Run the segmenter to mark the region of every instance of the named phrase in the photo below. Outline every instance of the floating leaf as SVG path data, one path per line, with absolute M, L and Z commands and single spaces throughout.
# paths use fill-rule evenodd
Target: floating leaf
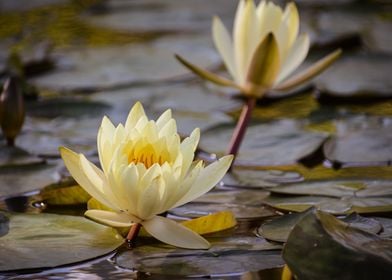
M 310 213 L 297 223 L 291 232 L 283 251 L 283 256 L 293 274 L 300 279 L 387 279 L 386 276 L 392 274 L 392 241 L 380 238 L 379 236 L 352 227 L 328 214 L 318 211 Z
M 347 214 L 355 212 L 360 213 L 383 213 L 392 212 L 392 197 L 372 197 L 360 198 L 350 197 L 346 198 L 344 197 L 340 199 L 336 198 L 321 196 L 282 196 L 272 195 L 263 200 L 263 202 L 269 205 L 282 210 L 288 211 L 301 212 L 313 206 L 320 210 L 333 214 Z
M 203 203 L 226 204 L 232 204 L 257 206 L 261 206 L 263 199 L 269 195 L 269 192 L 265 191 L 253 190 L 222 190 L 220 191 L 211 191 L 205 194 L 193 201 L 194 202 Z
M 237 223 L 235 218 L 232 212 L 228 211 L 223 211 L 215 213 L 209 215 L 194 219 L 186 221 L 180 222 L 185 226 L 195 232 L 201 234 L 205 234 L 217 232 L 228 229 L 234 227 Z
M 41 199 L 45 201 L 46 204 L 51 205 L 68 205 L 83 204 L 88 202 L 91 197 L 85 190 L 78 185 L 71 181 L 72 182 L 66 182 L 62 184 L 57 184 L 51 185 L 43 189 L 40 194 Z
M 283 216 L 277 217 L 265 222 L 257 229 L 257 233 L 268 240 L 280 242 L 286 242 L 289 235 L 291 231 L 298 222 L 304 217 L 310 213 L 314 212 L 314 208 L 310 208 L 303 212 L 287 214 Z M 362 217 L 356 213 L 354 213 L 340 219 L 347 223 L 352 227 L 356 228 L 372 233 L 376 234 L 380 232 L 383 228 L 382 223 L 375 219 L 371 218 Z
M 0 197 L 11 196 L 18 195 L 26 192 L 38 190 L 44 188 L 44 187 L 57 182 L 61 178 L 57 171 L 57 166 L 53 164 L 37 164 L 35 165 L 30 165 L 9 167 L 5 167 L 0 169 Z
M 5 167 L 23 165 L 28 165 L 41 164 L 45 161 L 43 159 L 30 154 L 23 150 L 17 147 L 12 147 L 0 145 L 0 167 Z
M 257 206 L 248 205 L 232 204 L 200 203 L 188 203 L 186 205 L 169 210 L 169 213 L 175 216 L 191 218 L 195 218 L 211 214 L 215 212 L 222 211 L 227 211 L 229 210 L 234 213 L 236 219 L 239 220 L 260 219 L 277 215 L 276 211 L 269 207 L 259 205 Z
M 86 260 L 106 254 L 114 250 L 123 243 L 123 239 L 112 229 L 98 224 L 81 217 L 47 214 L 7 214 L 9 217 L 9 232 L 0 238 L 0 245 L 1 249 L 0 260 L 0 271 L 7 271 L 25 269 L 45 269 Z
M 255 125 L 249 127 L 247 131 L 236 161 L 237 165 L 255 166 L 272 165 L 277 165 L 294 164 L 299 160 L 311 154 L 323 143 L 328 136 L 326 133 L 319 133 L 307 132 L 302 129 L 300 122 L 289 120 L 273 121 L 267 124 Z M 201 148 L 206 151 L 220 155 L 225 153 L 229 140 L 234 129 L 232 126 L 220 126 L 209 130 L 204 133 L 200 143 Z
M 377 118 L 367 119 L 358 127 L 357 124 L 359 119 L 348 120 L 347 123 L 341 122 L 338 127 L 339 131 L 336 137 L 332 138 L 325 143 L 323 148 L 327 159 L 334 163 L 345 166 L 376 165 L 389 165 L 392 161 L 392 150 L 390 144 L 392 141 L 392 122 L 384 121 Z
M 272 188 L 269 190 L 274 193 L 297 195 L 317 195 L 344 198 L 353 197 L 392 197 L 392 181 L 388 180 L 326 180 L 322 181 L 307 181 L 299 183 L 288 184 Z
M 161 243 L 157 244 L 145 245 L 136 246 L 133 250 L 122 252 L 115 257 L 116 264 L 123 268 L 126 268 L 155 275 L 163 275 L 197 277 L 233 275 L 240 275 L 247 271 L 252 271 L 278 267 L 283 264 L 280 256 L 279 245 L 274 245 L 260 238 L 238 236 L 229 238 L 208 238 L 212 245 L 208 251 L 204 250 L 192 250 L 178 249 Z

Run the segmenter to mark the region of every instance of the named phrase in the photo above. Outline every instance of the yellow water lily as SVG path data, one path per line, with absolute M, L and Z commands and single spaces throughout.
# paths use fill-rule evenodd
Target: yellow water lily
M 115 227 L 127 227 L 136 223 L 142 225 L 148 233 L 163 242 L 179 247 L 199 249 L 209 248 L 209 243 L 203 237 L 174 221 L 158 215 L 172 208 L 180 206 L 191 201 L 212 189 L 221 179 L 227 171 L 232 161 L 232 155 L 226 156 L 205 167 L 203 161 L 194 161 L 194 154 L 199 141 L 200 134 L 199 129 L 195 129 L 189 137 L 185 138 L 182 142 L 177 132 L 176 121 L 172 118 L 170 109 L 163 113 L 156 121 L 148 119 L 141 104 L 137 102 L 132 108 L 124 125 L 119 124 L 116 128 L 107 117 L 103 118 L 97 137 L 98 152 L 102 170 L 86 159 L 83 154 L 78 154 L 64 147 L 60 148 L 61 155 L 69 171 L 76 181 L 93 197 L 101 203 L 111 209 L 111 211 L 93 209 L 86 211 L 85 215 L 96 221 Z
M 219 17 L 213 17 L 212 31 L 214 43 L 223 60 L 225 65 L 233 80 L 222 77 L 201 68 L 176 55 L 177 59 L 197 75 L 219 85 L 233 87 L 237 89 L 246 96 L 260 98 L 269 90 L 278 91 L 283 91 L 291 89 L 309 80 L 327 68 L 340 54 L 342 50 L 336 50 L 303 71 L 295 75 L 291 75 L 305 59 L 309 50 L 310 42 L 308 34 L 304 33 L 299 36 L 299 17 L 296 5 L 292 2 L 288 3 L 284 10 L 272 2 L 262 1 L 256 6 L 253 0 L 240 0 L 235 16 L 232 39 Z

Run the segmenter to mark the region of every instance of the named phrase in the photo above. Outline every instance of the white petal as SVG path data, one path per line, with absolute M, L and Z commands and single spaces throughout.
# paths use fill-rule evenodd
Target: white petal
M 112 142 L 115 129 L 115 128 L 111 121 L 105 116 L 102 120 L 101 125 L 98 131 L 97 139 L 97 143 L 98 153 L 100 161 L 102 167 L 106 174 L 109 164 L 110 160 L 110 156 L 112 152 Z
M 139 177 L 138 170 L 135 165 L 133 163 L 131 164 L 125 168 L 120 176 L 121 183 L 124 188 L 124 191 L 126 195 L 127 203 L 128 204 L 125 209 L 126 209 L 131 213 L 136 213 L 137 211 L 137 205 L 138 195 L 137 191 L 138 189 Z
M 182 155 L 181 176 L 184 177 L 188 171 L 189 168 L 193 161 L 195 151 L 199 142 L 200 136 L 200 128 L 195 128 L 189 137 L 185 138 L 182 142 L 180 146 L 181 153 Z
M 108 185 L 107 180 L 103 172 L 97 167 L 92 163 L 86 159 L 84 155 L 81 154 L 79 160 L 81 170 L 85 175 L 86 177 L 104 197 L 107 202 L 110 203 L 109 207 L 115 210 L 119 210 L 119 206 L 115 196 L 112 191 L 111 186 Z M 95 198 L 99 200 L 96 196 Z
M 160 216 L 156 216 L 150 220 L 141 222 L 143 226 L 147 232 L 157 239 L 165 243 L 175 246 L 183 248 L 194 249 L 208 249 L 210 246 L 209 242 L 202 237 L 196 233 L 176 222 Z
M 290 50 L 286 59 L 283 63 L 281 70 L 275 83 L 276 84 L 280 83 L 282 81 L 286 78 L 303 62 L 307 55 L 309 49 L 310 43 L 309 36 L 306 34 L 302 34 L 295 42 L 291 49 Z
M 132 130 L 136 125 L 139 119 L 146 116 L 142 105 L 140 102 L 136 102 L 134 106 L 132 108 L 127 118 L 125 125 L 125 127 L 128 132 Z
M 283 21 L 286 22 L 289 28 L 289 45 L 291 46 L 295 41 L 298 35 L 299 29 L 299 14 L 296 6 L 294 2 L 289 2 L 286 6 L 283 16 Z
M 247 1 L 241 0 L 238 6 L 234 22 L 233 37 L 233 43 L 234 47 L 235 59 L 237 69 L 237 73 L 240 83 L 244 82 L 247 71 L 248 65 L 254 50 L 259 40 L 255 33 L 256 29 L 255 26 L 257 25 L 256 10 L 255 6 L 254 1 Z
M 144 220 L 150 219 L 154 215 L 159 214 L 159 210 L 162 203 L 160 199 L 162 194 L 163 188 L 165 188 L 165 183 L 162 178 L 162 176 L 158 176 L 148 185 L 141 190 L 139 194 L 139 199 L 137 205 L 137 216 Z
M 177 127 L 176 122 L 174 119 L 170 119 L 162 128 L 159 132 L 159 137 L 172 137 L 173 135 L 177 135 Z
M 215 46 L 220 54 L 225 64 L 227 69 L 236 82 L 239 83 L 238 75 L 237 75 L 234 58 L 234 53 L 232 41 L 228 32 L 219 17 L 213 17 L 212 31 L 213 39 Z
M 161 130 L 164 125 L 172 118 L 172 114 L 171 109 L 168 109 L 157 119 L 156 124 L 159 130 Z
M 86 216 L 92 219 L 110 226 L 115 227 L 126 227 L 130 226 L 135 222 L 133 221 L 132 221 L 130 216 L 124 213 L 120 213 L 102 210 L 89 210 L 85 212 Z
M 230 167 L 233 157 L 232 155 L 228 155 L 223 157 L 217 161 L 211 164 L 202 170 L 201 171 L 198 177 L 192 186 L 189 190 L 173 207 L 177 207 L 193 200 L 197 198 L 212 189 L 223 177 L 226 173 Z
M 60 151 L 62 159 L 63 159 L 66 166 L 72 176 L 80 186 L 84 188 L 91 196 L 95 198 L 100 202 L 110 208 L 116 209 L 116 206 L 108 200 L 105 196 L 102 189 L 102 182 L 98 182 L 98 185 L 93 184 L 87 176 L 83 171 L 81 167 L 80 160 L 80 156 L 69 149 L 64 147 L 60 147 Z

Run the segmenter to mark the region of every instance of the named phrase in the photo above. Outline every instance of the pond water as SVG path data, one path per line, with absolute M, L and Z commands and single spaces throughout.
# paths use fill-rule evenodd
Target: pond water
M 202 129 L 198 157 L 208 162 L 225 153 L 243 102 L 233 97 L 233 90 L 214 86 L 195 77 L 173 57 L 178 54 L 203 67 L 224 74 L 224 67 L 211 39 L 211 17 L 218 15 L 230 31 L 238 1 L 224 0 L 105 0 L 17 0 L 0 0 L 0 85 L 11 75 L 18 76 L 16 87 L 23 93 L 26 111 L 25 123 L 13 147 L 7 147 L 4 134 L 0 133 L 0 279 L 181 279 L 185 277 L 227 279 L 279 279 L 285 262 L 292 268 L 305 265 L 295 261 L 289 235 L 298 219 L 288 213 L 305 211 L 311 206 L 351 222 L 354 231 L 363 237 L 349 239 L 355 249 L 347 249 L 341 242 L 333 257 L 345 254 L 365 256 L 370 271 L 377 270 L 386 278 L 386 263 L 392 268 L 392 219 L 392 86 L 390 76 L 392 61 L 392 42 L 389 34 L 392 27 L 392 6 L 388 1 L 366 0 L 296 0 L 301 18 L 301 31 L 308 32 L 311 39 L 311 50 L 304 67 L 337 48 L 343 48 L 343 56 L 326 71 L 307 85 L 282 95 L 270 93 L 256 104 L 251 123 L 233 169 L 213 191 L 188 204 L 170 211 L 168 216 L 181 220 L 191 219 L 221 211 L 232 211 L 238 222 L 236 228 L 206 235 L 214 247 L 208 251 L 174 249 L 143 235 L 134 250 L 126 250 L 118 232 L 86 220 L 82 216 L 90 197 L 70 178 L 57 150 L 60 145 L 86 155 L 93 162 L 98 163 L 96 136 L 102 117 L 106 115 L 115 123 L 124 122 L 130 109 L 136 101 L 141 101 L 150 117 L 155 118 L 171 107 L 181 135 L 186 136 L 196 127 Z M 340 223 L 313 211 L 303 221 L 324 226 L 313 230 L 328 232 L 323 236 L 340 236 Z M 375 245 L 376 251 L 365 252 L 360 249 L 365 239 Z M 314 262 L 325 260 L 315 253 Z M 305 237 L 307 233 L 307 224 L 301 228 Z M 317 247 L 332 241 L 323 239 Z M 284 218 L 271 223 L 273 217 Z M 346 216 L 355 212 L 362 216 Z M 295 243 L 296 249 L 306 245 Z M 282 244 L 289 242 L 282 253 Z M 273 1 L 282 5 L 287 1 Z M 292 236 L 299 237 L 295 229 Z

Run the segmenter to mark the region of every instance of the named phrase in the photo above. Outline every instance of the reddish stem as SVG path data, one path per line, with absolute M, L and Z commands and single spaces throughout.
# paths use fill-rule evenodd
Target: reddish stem
M 243 106 L 240 117 L 238 121 L 232 136 L 227 154 L 232 154 L 235 158 L 237 155 L 240 147 L 248 125 L 249 121 L 250 121 L 253 109 L 255 106 L 256 102 L 256 98 L 247 98 L 247 103 Z M 231 165 L 230 169 L 230 171 L 232 167 Z
M 141 224 L 137 223 L 136 223 L 131 226 L 131 227 L 126 238 L 126 243 L 127 241 L 128 248 L 133 248 L 135 245 L 136 237 L 137 237 L 141 227 Z

